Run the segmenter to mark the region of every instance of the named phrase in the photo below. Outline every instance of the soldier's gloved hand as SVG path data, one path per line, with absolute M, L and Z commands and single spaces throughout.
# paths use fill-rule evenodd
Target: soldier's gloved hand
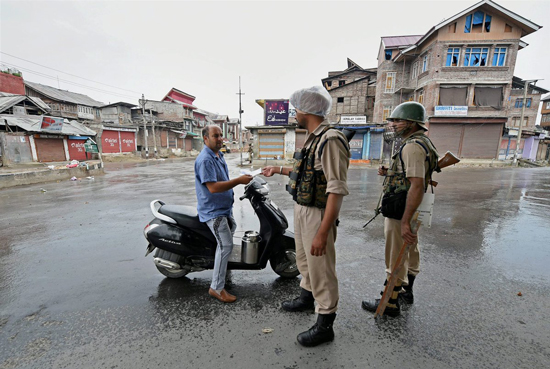
M 384 167 L 385 166 L 380 166 L 378 170 L 378 175 L 382 176 L 386 176 L 387 174 L 388 168 Z

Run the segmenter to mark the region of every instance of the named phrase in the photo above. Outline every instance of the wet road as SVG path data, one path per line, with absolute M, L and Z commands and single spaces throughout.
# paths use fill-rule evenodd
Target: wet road
M 232 271 L 229 290 L 240 298 L 234 305 L 223 305 L 207 295 L 211 272 L 194 273 L 180 280 L 168 280 L 155 269 L 151 256 L 143 258 L 146 243 L 141 230 L 150 219 L 149 202 L 157 198 L 172 204 L 196 205 L 191 160 L 108 165 L 106 175 L 94 179 L 25 186 L 0 191 L 0 368 L 149 368 L 153 367 L 252 368 L 346 368 L 385 367 L 550 368 L 550 246 L 550 168 L 527 169 L 451 168 L 437 175 L 436 206 L 432 228 L 421 230 L 421 272 L 415 285 L 415 305 L 404 308 L 401 317 L 376 319 L 359 307 L 362 298 L 377 296 L 384 278 L 382 217 L 376 219 L 366 230 L 361 229 L 378 200 L 380 180 L 374 167 L 352 167 L 349 176 L 350 195 L 344 202 L 337 244 L 337 264 L 340 283 L 340 307 L 335 325 L 336 339 L 332 344 L 309 349 L 298 346 L 295 336 L 315 323 L 313 314 L 293 314 L 280 311 L 280 302 L 299 293 L 299 280 L 282 280 L 268 267 L 262 271 Z M 269 179 L 275 203 L 286 213 L 292 227 L 292 203 L 279 176 Z M 236 201 L 235 215 L 241 231 L 258 228 L 250 205 Z M 239 157 L 230 153 L 230 162 L 236 164 Z M 263 334 L 262 328 L 273 328 L 273 333 Z M 235 176 L 239 169 L 233 165 L 231 170 Z M 242 194 L 242 187 L 236 189 L 236 197 Z

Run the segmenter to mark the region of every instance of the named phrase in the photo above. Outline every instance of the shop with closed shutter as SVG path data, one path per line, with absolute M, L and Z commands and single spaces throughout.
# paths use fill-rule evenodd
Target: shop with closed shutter
M 77 136 L 69 136 L 67 140 L 67 144 L 69 153 L 70 160 L 75 160 L 82 161 L 87 160 L 84 144 L 89 137 Z
M 296 150 L 303 148 L 306 138 L 307 134 L 307 130 L 303 129 L 296 129 L 296 133 L 295 146 Z
M 286 130 L 282 129 L 276 130 L 267 129 L 263 130 L 258 130 L 259 138 L 259 159 L 280 159 L 284 158 L 285 136 Z
M 136 129 L 130 128 L 120 128 L 104 127 L 101 138 L 102 152 L 106 154 L 117 153 L 128 153 L 133 152 L 137 150 L 136 135 Z
M 466 158 L 493 159 L 498 158 L 501 139 L 506 118 L 431 118 L 429 122 L 429 128 L 428 135 L 442 156 L 446 151 L 450 151 L 461 158 Z
M 121 131 L 119 131 L 121 145 L 121 152 L 125 153 L 137 151 L 135 132 Z
M 44 135 L 38 134 L 34 136 L 34 141 L 36 149 L 37 157 L 39 162 L 52 162 L 63 161 L 67 160 L 64 145 L 64 139 L 62 136 L 48 135 Z

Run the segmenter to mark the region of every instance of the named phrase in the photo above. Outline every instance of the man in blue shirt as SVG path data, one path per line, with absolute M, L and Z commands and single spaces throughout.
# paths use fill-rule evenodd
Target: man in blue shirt
M 205 146 L 195 161 L 195 184 L 198 203 L 197 208 L 200 221 L 206 223 L 214 235 L 217 241 L 212 282 L 209 290 L 209 294 L 221 301 L 227 303 L 236 301 L 236 297 L 228 293 L 224 288 L 228 261 L 233 248 L 233 235 L 237 226 L 232 213 L 233 201 L 233 188 L 240 184 L 248 184 L 253 178 L 249 175 L 244 175 L 230 180 L 227 166 L 223 153 L 219 151 L 223 145 L 223 135 L 220 127 L 213 125 L 205 127 L 202 131 Z

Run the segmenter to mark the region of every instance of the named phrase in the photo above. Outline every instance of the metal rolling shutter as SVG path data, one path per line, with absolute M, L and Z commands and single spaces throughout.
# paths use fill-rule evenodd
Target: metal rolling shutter
M 302 149 L 304 145 L 306 138 L 307 131 L 301 132 L 300 133 L 297 129 L 296 133 L 295 146 L 296 151 L 297 150 Z
M 366 133 L 365 135 L 359 134 L 355 134 L 354 138 L 350 141 L 349 142 L 350 149 L 351 153 L 351 159 L 355 160 L 362 159 L 364 158 L 362 156 L 363 152 L 363 147 L 368 143 L 364 142 L 364 138 L 366 138 Z
M 77 160 L 82 161 L 87 159 L 86 156 L 85 148 L 84 147 L 85 139 L 68 139 L 68 142 L 69 156 L 71 160 Z
M 501 134 L 502 124 L 465 124 L 461 151 L 460 156 L 466 158 L 476 158 L 489 159 L 498 158 L 498 151 L 501 138 Z
M 186 151 L 190 151 L 192 150 L 193 138 L 194 137 L 188 136 L 184 139 L 185 148 L 183 149 Z
M 370 146 L 368 155 L 368 159 L 377 160 L 379 160 L 381 155 L 381 148 L 383 137 L 382 133 L 380 132 L 371 132 L 370 142 Z
M 259 158 L 274 159 L 279 156 L 279 157 L 284 158 L 284 134 L 276 133 L 259 133 Z
M 431 123 L 428 133 L 429 138 L 430 138 L 440 154 L 443 155 L 446 151 L 450 151 L 460 157 L 460 147 L 463 128 L 464 124 Z
M 119 153 L 120 151 L 119 131 L 103 130 L 101 139 L 102 145 L 102 153 Z
M 66 161 L 65 152 L 62 138 L 58 139 L 50 138 L 36 138 L 35 143 L 38 159 L 41 162 L 45 162 Z
M 121 151 L 124 152 L 132 152 L 136 150 L 135 133 L 133 132 L 127 132 L 121 131 L 120 133 L 121 147 Z

